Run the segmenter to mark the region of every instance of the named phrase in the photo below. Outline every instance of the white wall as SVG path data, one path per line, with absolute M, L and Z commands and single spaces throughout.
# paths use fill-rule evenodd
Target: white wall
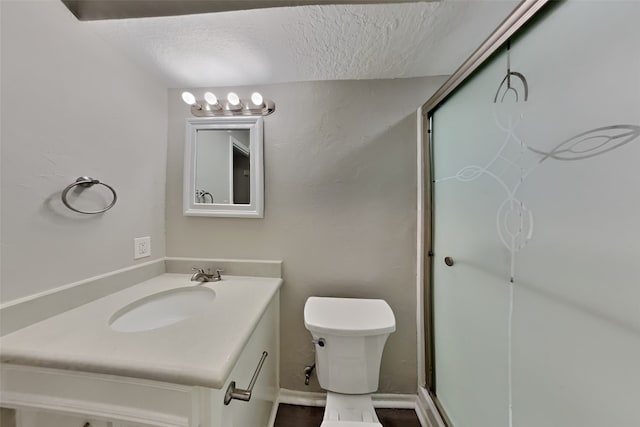
M 166 90 L 162 84 L 115 51 L 72 16 L 60 1 L 1 1 L 1 153 L 2 157 L 1 228 L 1 297 L 4 302 L 134 264 L 133 255 L 133 237 L 152 236 L 152 258 L 144 258 L 141 262 L 164 256 L 164 202 L 167 113 Z M 60 192 L 80 175 L 89 175 L 110 184 L 117 190 L 119 199 L 114 208 L 102 215 L 83 216 L 66 209 L 60 202 Z M 85 201 L 93 196 L 87 191 Z
M 303 367 L 313 362 L 313 347 L 303 323 L 303 305 L 309 295 L 385 298 L 396 314 L 397 331 L 390 337 L 384 354 L 380 385 L 380 392 L 416 393 L 416 340 L 415 236 L 416 230 L 416 110 L 445 79 L 439 78 L 416 79 L 295 83 L 233 89 L 242 95 L 257 90 L 276 102 L 276 112 L 264 120 L 265 186 L 265 218 L 258 219 L 186 217 L 182 215 L 182 186 L 185 119 L 190 116 L 189 109 L 180 99 L 180 89 L 169 93 L 169 141 L 167 183 L 167 252 L 169 256 L 280 259 L 284 261 L 284 286 L 281 293 L 281 386 L 290 389 L 319 390 L 318 386 L 304 387 Z M 204 90 L 189 90 L 201 96 Z

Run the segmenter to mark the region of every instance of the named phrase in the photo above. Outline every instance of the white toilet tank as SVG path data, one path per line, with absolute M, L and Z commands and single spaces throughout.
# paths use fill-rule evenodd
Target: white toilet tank
M 310 331 L 315 342 L 317 375 L 321 387 L 329 391 L 346 394 L 365 394 L 375 392 L 378 387 L 380 366 L 383 349 L 389 334 L 395 331 L 395 317 L 389 305 L 384 300 L 347 298 L 311 297 L 305 302 L 304 313 L 305 327 Z

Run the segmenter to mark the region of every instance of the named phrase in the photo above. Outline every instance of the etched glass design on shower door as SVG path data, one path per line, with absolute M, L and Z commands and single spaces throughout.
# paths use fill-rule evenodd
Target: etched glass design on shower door
M 568 426 L 635 425 L 640 418 L 637 362 L 640 358 L 640 263 L 636 262 L 640 252 L 640 175 L 636 174 L 640 153 L 640 29 L 631 17 L 640 15 L 639 3 L 566 3 L 553 6 L 553 11 L 510 43 L 435 112 L 433 117 L 434 195 L 434 311 L 437 396 L 456 427 Z M 617 399 L 587 406 L 597 388 L 608 390 Z M 447 255 L 456 261 L 450 268 L 441 261 Z

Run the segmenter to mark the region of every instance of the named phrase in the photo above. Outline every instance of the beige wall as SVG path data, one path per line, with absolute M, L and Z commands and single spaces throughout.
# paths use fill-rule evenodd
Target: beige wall
M 140 70 L 76 20 L 60 1 L 1 1 L 1 176 L 2 180 L 1 203 L 1 297 L 4 302 L 134 264 L 133 255 L 133 237 L 152 236 L 152 258 L 144 258 L 140 262 L 164 256 L 167 101 L 167 89 L 147 73 Z M 80 175 L 89 175 L 104 181 L 117 189 L 119 199 L 114 208 L 103 215 L 84 216 L 67 210 L 60 202 L 60 192 Z
M 317 384 L 305 389 L 303 367 L 313 362 L 313 348 L 303 324 L 303 305 L 309 295 L 385 298 L 396 314 L 397 331 L 390 337 L 384 355 L 380 383 L 380 392 L 415 393 L 417 385 L 416 360 L 416 126 L 415 111 L 445 79 L 441 78 L 297 83 L 236 89 L 244 97 L 256 89 L 276 102 L 277 112 L 265 119 L 265 219 L 242 219 L 186 217 L 182 216 L 182 180 L 185 119 L 190 116 L 189 109 L 181 100 L 179 89 L 169 92 L 169 138 L 167 188 L 167 256 L 283 259 L 285 284 L 281 294 L 281 386 L 290 389 L 318 390 Z M 195 90 L 200 97 L 205 90 Z

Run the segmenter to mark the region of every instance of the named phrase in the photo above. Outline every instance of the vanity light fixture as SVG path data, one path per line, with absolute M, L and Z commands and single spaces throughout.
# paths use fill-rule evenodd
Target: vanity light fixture
M 233 92 L 229 92 L 227 96 L 227 99 L 230 104 L 234 106 L 236 106 L 240 105 L 240 100 L 239 96 L 235 93 Z
M 273 101 L 267 100 L 258 92 L 253 92 L 249 99 L 242 99 L 234 92 L 229 92 L 224 100 L 219 100 L 215 94 L 209 91 L 205 92 L 203 95 L 204 100 L 199 101 L 192 93 L 186 91 L 182 93 L 182 100 L 187 104 L 191 106 L 191 111 L 192 115 L 199 117 L 228 116 L 237 116 L 241 115 L 258 116 L 265 116 L 275 112 L 275 105 Z
M 263 99 L 262 95 L 258 92 L 254 92 L 251 96 L 251 100 L 253 104 L 253 105 L 261 107 L 262 105 L 263 107 Z
M 220 104 L 218 102 L 216 95 L 211 92 L 205 92 L 204 97 L 205 100 L 208 105 L 220 108 Z
M 181 95 L 183 101 L 189 105 L 193 105 L 192 106 L 196 105 L 196 100 L 195 96 L 191 93 L 187 91 L 183 91 Z
M 223 107 L 224 109 L 230 111 L 228 112 L 233 112 L 241 110 L 243 106 L 239 97 L 236 93 L 230 91 L 227 95 L 227 102 L 225 106 Z

